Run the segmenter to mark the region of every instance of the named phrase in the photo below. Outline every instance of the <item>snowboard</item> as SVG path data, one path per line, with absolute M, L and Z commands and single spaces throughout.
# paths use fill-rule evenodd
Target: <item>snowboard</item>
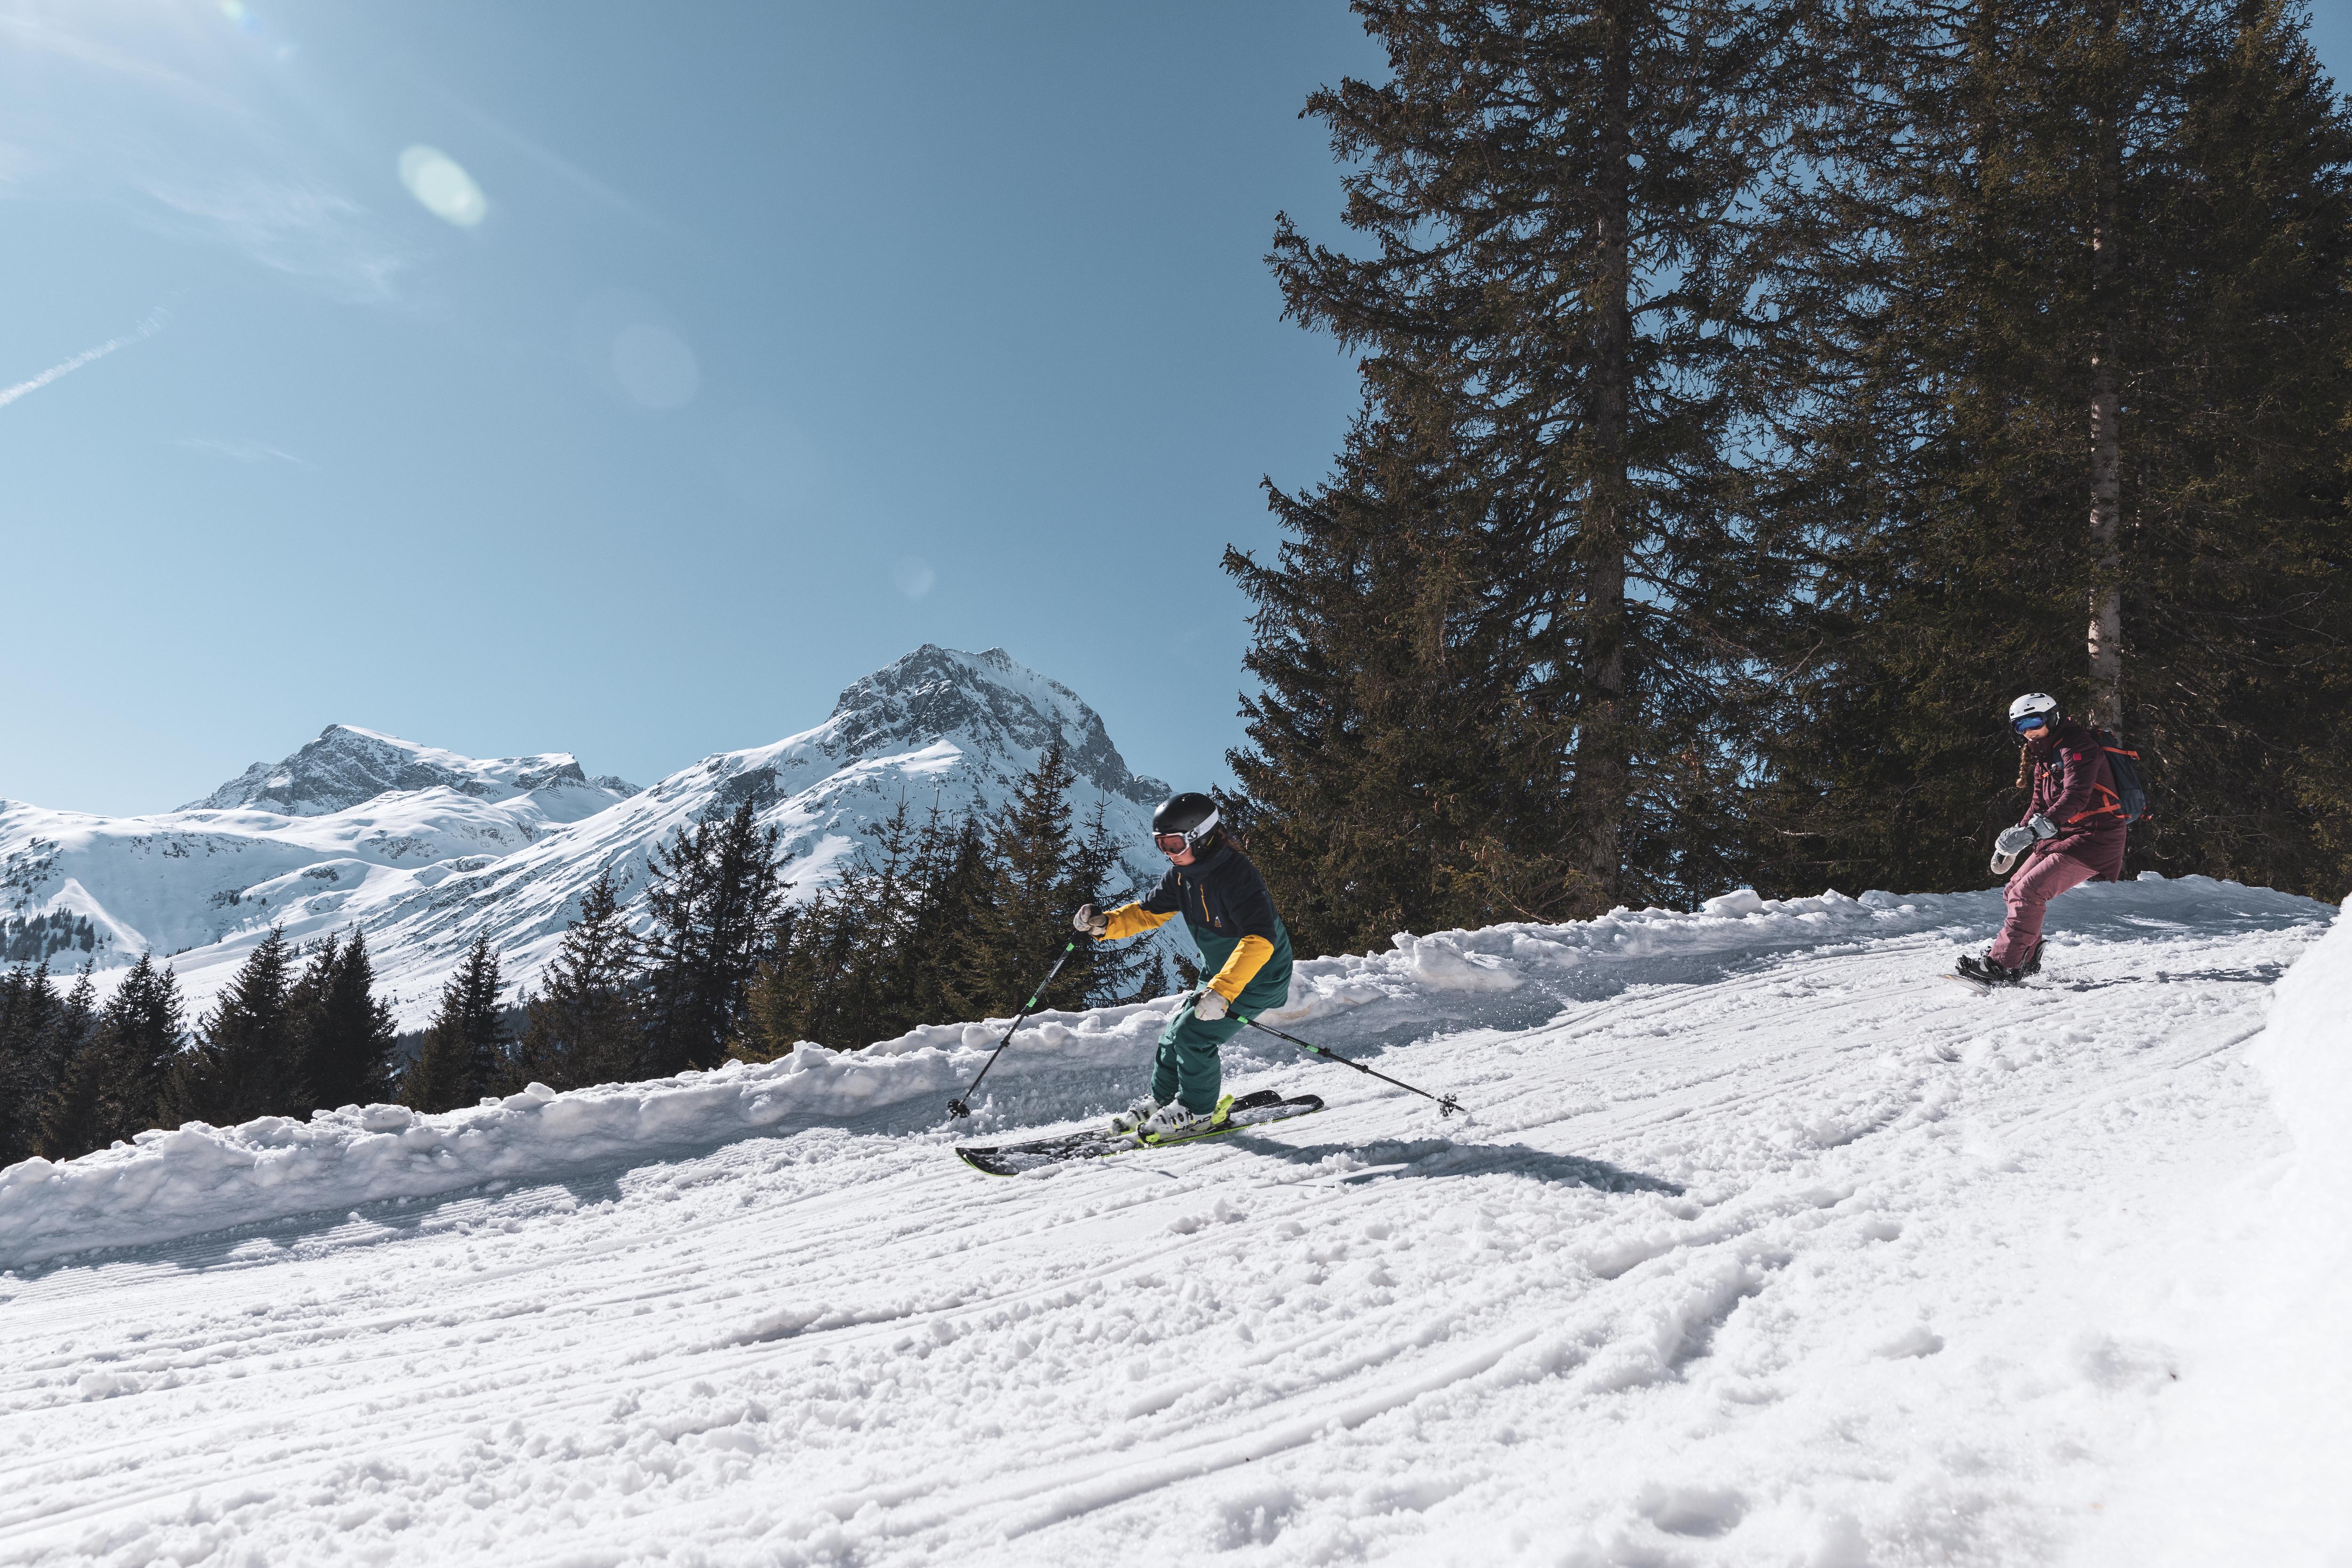
M 1940 977 L 1964 984 L 1983 994 L 2030 989 L 2053 989 L 2058 988 L 2049 983 L 2032 981 L 1994 982 L 1952 971 Z
M 1307 1114 L 1324 1109 L 1320 1098 L 1310 1094 L 1286 1098 L 1271 1089 L 1235 1098 L 1223 1122 L 1211 1129 L 1150 1143 L 1139 1143 L 1132 1135 L 1098 1129 L 1021 1143 L 986 1147 L 958 1146 L 954 1152 L 973 1169 L 991 1175 L 1010 1176 L 1047 1164 L 1146 1150 L 1168 1149 L 1254 1127 Z

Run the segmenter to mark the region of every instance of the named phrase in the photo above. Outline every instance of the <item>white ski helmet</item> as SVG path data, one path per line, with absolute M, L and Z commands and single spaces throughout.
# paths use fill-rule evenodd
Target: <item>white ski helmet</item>
M 2054 697 L 2040 692 L 2032 692 L 2018 697 L 2009 708 L 2009 717 L 2013 729 L 2018 728 L 2023 720 L 2037 719 L 2046 723 L 2053 723 L 2059 716 L 2059 704 Z

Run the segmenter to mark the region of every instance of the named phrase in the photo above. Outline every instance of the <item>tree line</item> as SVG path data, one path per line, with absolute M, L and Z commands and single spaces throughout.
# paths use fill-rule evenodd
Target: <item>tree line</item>
M 1233 808 L 1304 952 L 1362 947 L 1392 931 L 1588 915 L 1622 902 L 1678 905 L 1742 881 L 1770 894 L 1979 886 L 1987 837 L 2019 808 L 2007 700 L 2043 689 L 2139 751 L 2156 808 L 2132 833 L 2133 867 L 2229 877 L 2334 899 L 2352 881 L 2352 584 L 2346 519 L 2352 465 L 2352 121 L 2313 55 L 2301 6 L 2272 0 L 1357 0 L 1391 67 L 1385 81 L 1344 80 L 1308 98 L 1343 169 L 1349 245 L 1320 243 L 1281 216 L 1269 259 L 1290 317 L 1358 354 L 1362 404 L 1328 477 L 1307 489 L 1267 488 L 1282 542 L 1273 558 L 1226 554 L 1255 612 Z
M 1076 779 L 1057 742 L 1020 781 L 1001 816 L 950 819 L 935 805 L 919 827 L 903 802 L 835 879 L 802 903 L 790 900 L 777 830 L 758 825 L 754 799 L 683 829 L 648 858 L 648 931 L 633 931 L 609 867 L 590 887 L 536 987 L 509 999 L 499 952 L 479 935 L 455 966 L 413 1060 L 402 1060 L 391 1003 L 378 993 L 364 936 L 354 929 L 302 946 L 274 927 L 252 950 L 210 1012 L 190 1027 L 173 972 L 143 954 L 101 1006 L 88 963 L 62 992 L 46 962 L 0 973 L 0 1166 L 37 1154 L 63 1160 L 186 1121 L 226 1126 L 268 1115 L 307 1117 L 312 1108 L 395 1101 L 423 1111 L 446 1111 L 541 1083 L 557 1090 L 775 1058 L 803 1041 L 851 1049 L 926 1023 L 1010 1014 L 1020 1007 L 1067 935 L 1071 910 L 1125 890 L 1103 809 L 1078 822 L 1070 798 Z M 1148 947 L 1083 953 L 1063 970 L 1042 1005 L 1074 1009 L 1144 999 L 1173 988 L 1177 977 Z

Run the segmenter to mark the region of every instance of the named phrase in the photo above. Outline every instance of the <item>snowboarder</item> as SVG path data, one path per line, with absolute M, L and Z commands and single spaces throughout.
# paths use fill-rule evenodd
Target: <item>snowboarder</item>
M 2009 709 L 2012 728 L 2021 740 L 2018 785 L 2032 785 L 2024 819 L 2000 835 L 1990 868 L 1997 874 L 2011 872 L 2005 891 L 2007 916 L 2002 931 L 1980 959 L 1964 956 L 1957 966 L 1965 977 L 1990 984 L 2014 984 L 2039 969 L 2044 914 L 2049 900 L 2085 880 L 2120 880 L 2124 863 L 2127 824 L 2100 735 L 2092 729 L 2063 716 L 2053 697 L 2039 692 L 2020 696 Z
M 1150 1094 L 1113 1119 L 1112 1128 L 1147 1142 L 1200 1132 L 1221 1122 L 1228 1114 L 1232 1097 L 1223 1095 L 1219 1047 L 1244 1027 L 1245 1018 L 1286 1001 L 1292 970 L 1292 946 L 1263 879 L 1234 839 L 1222 828 L 1214 802 L 1203 794 L 1186 792 L 1162 802 L 1153 816 L 1154 844 L 1171 862 L 1159 887 L 1146 899 L 1105 912 L 1087 904 L 1074 915 L 1074 927 L 1099 940 L 1121 940 L 1157 929 L 1181 912 L 1211 978 L 1172 1017 L 1158 1044 Z

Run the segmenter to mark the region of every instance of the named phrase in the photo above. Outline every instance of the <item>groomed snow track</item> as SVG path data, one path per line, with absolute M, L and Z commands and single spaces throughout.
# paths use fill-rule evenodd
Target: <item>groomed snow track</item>
M 1077 1564 L 1210 1552 L 1222 1563 L 1906 1564 L 2161 1560 L 2177 1501 L 2137 1483 L 2185 1452 L 2167 1416 L 2234 1321 L 2226 1289 L 2182 1263 L 2272 1245 L 2231 1219 L 2296 1170 L 2290 1135 L 2250 1054 L 2275 986 L 2336 911 L 2286 896 L 2192 879 L 2085 889 L 2056 905 L 2047 987 L 1987 996 L 1938 973 L 1998 918 L 1997 896 L 1714 901 L 1709 910 L 1401 940 L 1397 952 L 1305 965 L 1285 1026 L 1463 1100 L 1475 1121 L 1443 1124 L 1426 1101 L 1268 1047 L 1236 1052 L 1228 1085 L 1322 1093 L 1325 1113 L 1213 1143 L 989 1181 L 952 1160 L 940 1107 L 977 1064 L 984 1027 L 925 1031 L 870 1051 L 417 1120 L 383 1110 L 170 1134 L 58 1168 L 34 1162 L 0 1175 L 0 1563 Z M 1165 1008 L 1053 1017 L 1007 1053 L 978 1136 L 1092 1114 L 1133 1082 Z M 2312 953 L 2352 976 L 2352 931 Z

